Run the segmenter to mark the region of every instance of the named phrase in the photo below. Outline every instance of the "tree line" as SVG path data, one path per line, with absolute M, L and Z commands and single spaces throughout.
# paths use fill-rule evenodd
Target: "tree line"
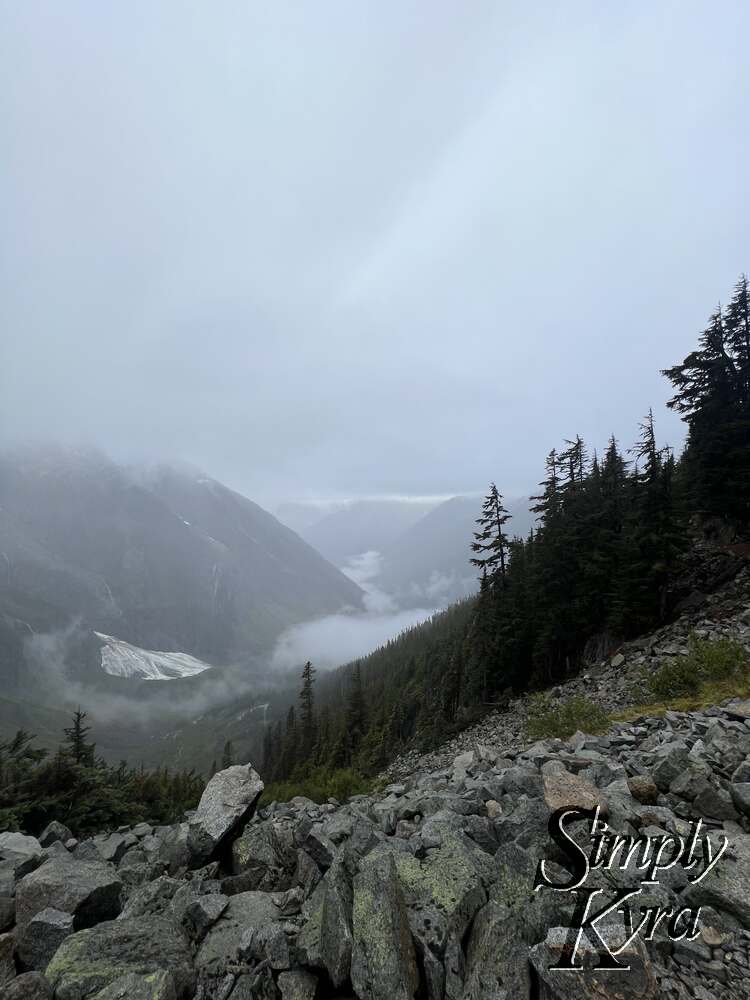
M 123 761 L 117 766 L 110 766 L 97 756 L 95 743 L 91 740 L 85 712 L 78 709 L 63 732 L 63 738 L 56 752 L 52 754 L 34 745 L 35 736 L 20 729 L 12 739 L 0 743 L 0 830 L 20 829 L 37 834 L 53 819 L 63 822 L 77 837 L 145 820 L 154 824 L 171 823 L 187 809 L 196 807 L 206 780 L 193 770 L 171 771 L 167 767 L 152 769 L 130 767 Z
M 687 440 L 680 458 L 658 440 L 652 411 L 641 420 L 637 442 L 626 452 L 612 436 L 600 455 L 576 435 L 547 454 L 544 477 L 532 502 L 538 523 L 526 538 L 514 537 L 501 492 L 493 482 L 484 500 L 467 556 L 479 572 L 479 594 L 409 630 L 370 655 L 322 679 L 316 705 L 314 667 L 305 664 L 298 702 L 265 732 L 263 770 L 271 780 L 304 780 L 310 773 L 348 768 L 363 774 L 375 774 L 406 746 L 430 747 L 512 694 L 556 682 L 576 671 L 589 658 L 605 655 L 621 642 L 655 626 L 669 614 L 669 583 L 676 564 L 695 533 L 711 519 L 740 533 L 750 522 L 750 300 L 747 277 L 739 278 L 728 305 L 714 311 L 695 349 L 679 364 L 663 371 L 675 390 L 668 404 L 687 421 Z

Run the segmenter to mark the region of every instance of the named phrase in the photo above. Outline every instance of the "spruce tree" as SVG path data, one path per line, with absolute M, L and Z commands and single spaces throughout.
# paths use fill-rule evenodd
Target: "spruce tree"
M 309 761 L 311 757 L 315 743 L 314 683 L 315 670 L 310 661 L 307 661 L 302 672 L 302 686 L 299 697 L 300 701 L 300 753 L 302 761 Z
M 222 771 L 234 765 L 233 745 L 231 740 L 227 740 L 224 745 L 222 757 Z
M 88 766 L 93 766 L 95 750 L 95 745 L 86 739 L 91 728 L 84 723 L 87 714 L 79 708 L 73 714 L 71 726 L 63 729 L 67 744 L 66 751 L 69 756 L 77 765 Z
M 493 481 L 490 487 L 490 491 L 483 501 L 482 512 L 476 521 L 479 529 L 474 535 L 474 541 L 471 546 L 472 551 L 478 554 L 469 560 L 484 573 L 486 572 L 491 581 L 499 581 L 504 587 L 506 580 L 508 539 L 502 528 L 512 516 L 503 507 L 503 498 Z

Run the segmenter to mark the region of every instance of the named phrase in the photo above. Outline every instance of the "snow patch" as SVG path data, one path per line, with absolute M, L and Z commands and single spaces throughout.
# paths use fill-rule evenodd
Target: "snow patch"
M 102 633 L 96 632 L 97 637 L 102 640 L 101 659 L 101 667 L 108 675 L 143 680 L 172 680 L 195 675 L 210 669 L 211 665 L 183 652 L 174 652 L 147 650 Z

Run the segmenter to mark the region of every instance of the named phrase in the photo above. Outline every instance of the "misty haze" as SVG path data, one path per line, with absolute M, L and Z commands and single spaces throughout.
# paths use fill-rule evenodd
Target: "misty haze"
M 750 313 L 747 180 L 750 8 L 744 3 L 493 3 L 255 2 L 0 2 L 0 625 L 0 998 L 10 1000 L 533 1000 L 735 1000 L 750 984 Z M 538 860 L 552 856 L 550 816 L 599 808 L 615 835 L 684 838 L 688 822 L 732 843 L 705 885 L 675 872 L 646 884 L 660 936 L 630 935 L 627 976 L 609 979 L 595 939 L 571 978 L 550 972 L 578 954 L 562 934 L 579 913 L 535 884 Z M 597 891 L 615 893 L 635 874 L 609 866 Z M 671 932 L 700 909 L 691 936 Z

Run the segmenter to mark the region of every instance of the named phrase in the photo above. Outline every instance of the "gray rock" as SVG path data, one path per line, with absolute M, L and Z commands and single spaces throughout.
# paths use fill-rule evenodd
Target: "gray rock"
M 750 781 L 746 782 L 738 782 L 731 785 L 730 792 L 733 804 L 739 812 L 746 816 L 750 816 Z
M 7 931 L 15 924 L 15 897 L 7 895 L 0 895 L 0 933 Z
M 55 1000 L 86 1000 L 130 974 L 144 978 L 168 969 L 173 978 L 176 1000 L 186 1000 L 192 996 L 195 986 L 195 976 L 188 941 L 172 920 L 147 916 L 124 920 L 107 921 L 72 935 L 63 942 L 47 968 L 46 975 L 54 990 Z
M 654 762 L 652 770 L 652 776 L 658 788 L 663 791 L 667 791 L 671 783 L 689 766 L 689 749 L 683 740 L 677 740 L 660 746 L 654 754 Z
M 188 842 L 189 827 L 187 823 L 181 823 L 169 829 L 161 839 L 161 844 L 158 855 L 167 867 L 167 871 L 171 875 L 177 874 L 183 869 L 187 868 L 191 858 Z
M 174 977 L 169 970 L 160 970 L 144 974 L 129 973 L 117 979 L 95 995 L 94 1000 L 177 1000 Z
M 271 823 L 265 823 L 249 826 L 242 835 L 233 842 L 231 852 L 233 873 L 246 875 L 248 888 L 266 891 L 278 891 L 290 888 L 296 863 L 296 854 L 291 843 L 287 843 L 279 836 Z
M 39 842 L 42 847 L 48 847 L 55 842 L 61 842 L 64 846 L 72 837 L 72 833 L 65 825 L 53 819 L 45 828 L 39 838 Z
M 576 965 L 582 965 L 582 971 L 562 973 L 549 968 L 559 962 L 571 936 L 570 929 L 563 927 L 554 927 L 549 930 L 545 941 L 530 948 L 529 957 L 538 978 L 540 1000 L 602 1000 L 606 997 L 615 997 L 619 1000 L 650 1000 L 661 995 L 652 964 L 640 937 L 636 937 L 618 957 L 620 964 L 630 967 L 628 971 L 599 969 L 599 951 L 586 935 L 582 935 L 576 958 Z M 618 943 L 622 941 L 621 927 L 603 927 L 598 927 L 603 936 Z
M 351 981 L 356 993 L 371 1000 L 412 1000 L 419 985 L 419 974 L 403 896 L 393 854 L 378 849 L 363 860 L 360 871 L 354 879 L 353 900 L 353 947 L 351 969 Z
M 647 805 L 656 805 L 659 793 L 657 786 L 649 774 L 638 774 L 627 779 L 628 788 L 632 797 L 642 804 Z
M 16 974 L 16 970 L 14 958 L 15 944 L 15 934 L 11 932 L 0 934 L 0 987 L 10 981 Z
M 179 881 L 168 876 L 161 877 L 135 890 L 126 902 L 119 919 L 126 919 L 143 916 L 149 916 L 168 913 L 170 909 L 170 902 L 181 885 Z
M 720 819 L 737 819 L 738 815 L 729 793 L 714 783 L 706 785 L 696 796 L 693 804 L 699 815 Z
M 317 904 L 312 917 L 300 933 L 298 947 L 305 963 L 326 970 L 334 986 L 341 986 L 349 975 L 352 952 L 352 909 L 353 901 L 351 881 L 343 859 L 337 858 L 326 874 L 316 893 Z
M 282 1000 L 314 1000 L 316 994 L 318 982 L 317 977 L 305 970 L 299 969 L 280 973 L 277 983 Z
M 152 834 L 153 828 L 149 823 L 140 823 L 134 826 L 132 831 L 133 835 L 139 838 L 143 838 Z
M 125 854 L 132 845 L 129 838 L 122 834 L 118 833 L 114 833 L 96 842 L 100 854 L 104 861 L 118 864 Z
M 38 972 L 32 971 L 21 975 L 6 985 L 2 1000 L 52 1000 L 52 990 L 46 978 Z
M 73 916 L 69 913 L 51 908 L 46 908 L 38 913 L 18 932 L 17 943 L 17 953 L 21 962 L 26 969 L 43 972 L 62 941 L 73 933 Z
M 74 919 L 74 928 L 78 930 L 117 916 L 121 908 L 120 900 L 122 883 L 116 873 L 108 864 L 93 862 L 79 862 L 68 854 L 48 861 L 20 881 L 16 891 L 16 918 L 20 932 L 34 915 L 47 908 L 52 908 L 71 914 Z
M 734 838 L 730 843 L 730 848 L 701 882 L 687 886 L 681 894 L 688 906 L 711 906 L 718 911 L 733 914 L 746 928 L 750 929 L 750 895 L 747 890 L 750 885 L 750 835 Z M 719 841 L 717 835 L 711 835 L 715 853 L 719 848 Z
M 189 823 L 188 844 L 193 866 L 197 867 L 209 860 L 224 839 L 244 824 L 251 814 L 265 784 L 250 764 L 233 766 L 215 774 L 206 786 L 196 811 Z
M 226 908 L 229 900 L 225 895 L 218 893 L 204 895 L 192 901 L 186 908 L 186 915 L 193 927 L 198 938 L 202 938 L 209 928 L 214 925 Z
M 200 947 L 196 957 L 196 967 L 212 972 L 223 969 L 227 962 L 235 960 L 244 933 L 267 925 L 279 919 L 279 912 L 272 899 L 270 894 L 254 891 L 249 891 L 230 897 L 227 905 L 222 914 L 209 931 Z
M 15 832 L 0 833 L 0 856 L 6 857 L 8 854 L 29 855 L 40 854 L 42 849 L 40 842 L 34 837 Z

